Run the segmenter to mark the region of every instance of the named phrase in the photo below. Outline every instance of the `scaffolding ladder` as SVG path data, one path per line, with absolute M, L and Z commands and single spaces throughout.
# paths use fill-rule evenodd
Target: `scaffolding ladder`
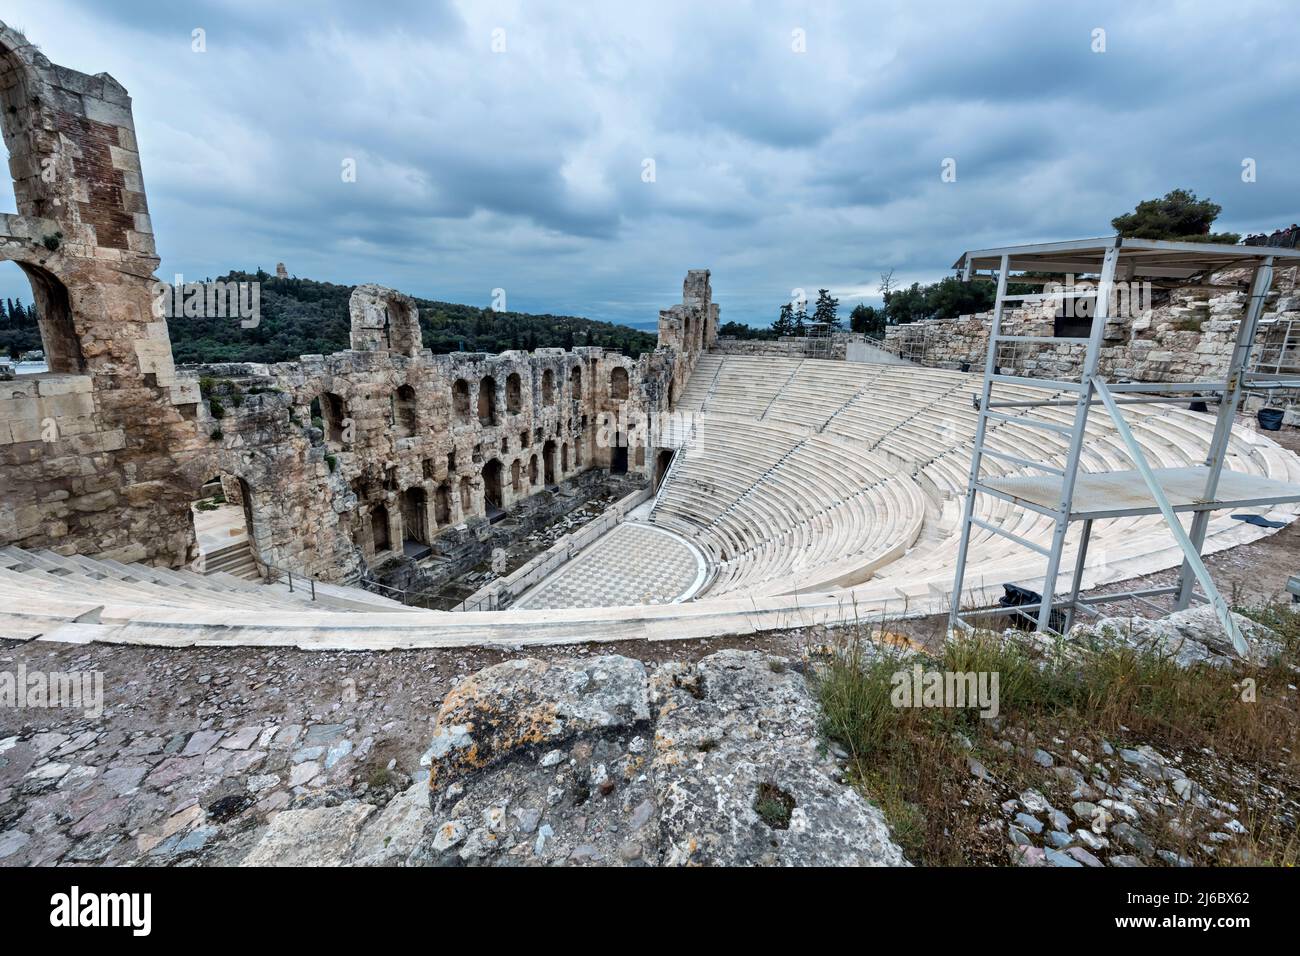
M 1217 256 L 1242 248 L 1115 238 L 1017 247 L 966 254 L 961 261 L 963 279 L 970 282 L 981 259 L 996 272 L 996 291 L 949 614 L 950 629 L 973 630 L 972 618 L 1015 614 L 1029 619 L 1039 631 L 1063 633 L 1070 629 L 1078 612 L 1097 614 L 1095 604 L 1168 595 L 1179 611 L 1195 600 L 1208 601 L 1240 654 L 1247 648 L 1230 610 L 1207 571 L 1201 553 L 1211 513 L 1222 508 L 1300 501 L 1300 486 L 1223 469 L 1232 427 L 1243 391 L 1251 387 L 1296 387 L 1300 378 L 1269 382 L 1247 371 L 1250 351 L 1271 281 L 1275 249 L 1254 257 L 1249 303 L 1241 321 L 1225 381 L 1211 382 L 1111 383 L 1098 373 L 1104 330 L 1110 317 L 1115 282 L 1141 275 L 1169 275 L 1171 281 L 1197 274 L 1196 263 L 1206 263 L 1206 282 Z M 1090 597 L 1080 597 L 1093 521 L 1138 514 L 1161 514 L 1184 556 L 1177 584 Z M 1121 412 L 1121 405 L 1166 402 L 1185 393 L 1187 398 L 1219 395 L 1219 409 L 1204 466 L 1191 468 L 1152 468 Z M 978 528 L 1043 557 L 1045 564 L 1040 601 L 1013 607 L 989 606 L 984 587 L 972 589 L 966 579 L 972 531 Z M 1071 297 L 1096 298 L 1088 337 L 1023 336 L 1003 334 L 1006 303 L 1060 300 Z M 1085 347 L 1078 380 L 1057 380 L 1005 374 L 999 364 L 999 345 L 1016 343 L 1073 344 Z M 1096 473 L 1080 470 L 1089 413 L 1098 404 L 1105 409 L 1134 465 L 1133 470 Z M 988 427 L 1007 422 L 1046 430 L 1069 442 L 1064 465 L 988 447 Z M 1053 523 L 1050 544 L 1039 543 L 977 516 L 979 496 L 991 496 L 1046 516 Z M 1096 290 L 1010 295 L 1007 291 L 1009 273 L 1038 268 L 1051 272 L 1097 272 Z M 1028 386 L 1069 396 L 1063 399 L 1000 400 L 998 385 Z M 1068 532 L 1072 523 L 1081 523 L 1069 584 L 1062 590 L 1059 582 Z M 1073 408 L 1070 425 L 1034 416 L 1034 409 L 1052 405 Z M 986 458 L 1039 474 L 986 475 Z M 1192 512 L 1191 526 L 1185 530 L 1177 514 Z M 976 607 L 962 607 L 966 596 L 975 598 Z

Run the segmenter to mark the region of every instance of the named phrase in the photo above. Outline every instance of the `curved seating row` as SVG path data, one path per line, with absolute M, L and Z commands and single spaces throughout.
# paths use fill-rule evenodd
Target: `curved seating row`
M 682 397 L 698 417 L 695 436 L 660 494 L 651 519 L 694 540 L 716 565 L 713 581 L 704 598 L 778 594 L 894 582 L 899 597 L 920 599 L 950 590 L 977 421 L 981 375 L 895 365 L 873 365 L 811 359 L 777 359 L 706 353 Z M 989 422 L 984 439 L 987 450 L 1062 466 L 1068 456 L 1069 436 L 1034 424 L 1039 421 L 1071 429 L 1075 411 L 1068 394 L 1030 385 L 999 383 L 994 398 L 1004 401 L 1062 400 L 1063 404 L 1005 409 L 1010 421 Z M 1200 465 L 1206 455 L 1214 418 L 1179 405 L 1130 405 L 1125 414 L 1152 467 Z M 1142 546 L 1159 551 L 1173 542 L 1159 517 L 1139 516 L 1097 522 L 1090 547 L 1090 560 L 1122 560 Z M 1042 559 L 1002 535 L 978 527 L 972 531 L 970 563 L 991 579 L 1013 580 L 1042 574 Z M 1286 480 L 1300 479 L 1300 460 L 1272 444 L 1233 434 L 1227 467 Z M 1127 451 L 1103 409 L 1090 414 L 1080 457 L 1085 472 L 1132 468 Z M 1049 545 L 1054 525 L 1050 518 L 990 496 L 980 496 L 977 518 L 1042 546 Z M 1035 474 L 1031 470 L 991 455 L 984 458 L 984 476 Z M 1236 535 L 1242 523 L 1220 514 L 1212 518 L 1209 535 Z

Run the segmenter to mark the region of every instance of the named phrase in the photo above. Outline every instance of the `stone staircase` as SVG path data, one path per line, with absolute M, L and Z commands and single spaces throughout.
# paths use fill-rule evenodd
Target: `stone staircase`
M 206 575 L 221 573 L 246 580 L 255 581 L 262 579 L 254 557 L 249 540 L 245 537 L 203 554 L 199 567 L 200 573 Z

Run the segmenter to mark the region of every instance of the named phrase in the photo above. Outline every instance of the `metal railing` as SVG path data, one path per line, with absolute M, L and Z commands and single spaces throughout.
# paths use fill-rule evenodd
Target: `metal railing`
M 286 581 L 290 592 L 295 593 L 295 586 L 294 573 L 289 569 L 276 566 L 263 561 L 255 559 L 267 569 L 266 583 L 276 583 L 280 580 L 279 575 L 283 575 Z M 300 587 L 305 583 L 309 590 L 310 598 L 313 602 L 317 599 L 316 592 L 316 579 L 312 576 L 298 573 L 298 582 Z

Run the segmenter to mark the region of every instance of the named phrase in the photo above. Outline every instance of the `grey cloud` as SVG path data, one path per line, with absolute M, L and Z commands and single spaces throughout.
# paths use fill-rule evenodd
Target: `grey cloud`
M 339 282 L 376 281 L 435 298 L 485 303 L 493 287 L 507 287 L 512 308 L 578 313 L 647 326 L 677 295 L 686 268 L 710 267 L 724 318 L 768 323 L 793 287 L 861 290 L 891 266 L 906 279 L 938 279 L 963 249 L 1002 243 L 1106 234 L 1111 217 L 1175 186 L 1188 186 L 1223 203 L 1223 228 L 1260 231 L 1300 220 L 1300 132 L 1295 103 L 1299 25 L 1286 0 L 1246 0 L 1230 6 L 1193 3 L 890 2 L 874 4 L 751 3 L 622 5 L 427 3 L 144 2 L 108 5 L 81 0 L 9 0 L 5 14 L 55 61 L 88 72 L 109 71 L 131 90 L 163 274 L 205 275 L 285 261 L 293 273 Z M 0 271 L 0 296 L 31 295 L 15 269 Z M 197 25 L 209 31 L 209 53 L 191 54 L 188 33 Z M 1259 182 L 1242 184 L 1239 164 L 1246 155 L 1259 161 Z M 939 182 L 939 162 L 950 155 L 959 163 L 956 184 Z M 508 53 L 491 54 L 490 30 L 507 29 Z M 1107 29 L 1107 54 L 1089 51 L 1092 27 Z M 342 158 L 358 160 L 358 182 L 340 182 Z M 808 52 L 790 50 L 793 28 L 806 29 Z M 641 181 L 645 158 L 656 160 L 656 182 Z

